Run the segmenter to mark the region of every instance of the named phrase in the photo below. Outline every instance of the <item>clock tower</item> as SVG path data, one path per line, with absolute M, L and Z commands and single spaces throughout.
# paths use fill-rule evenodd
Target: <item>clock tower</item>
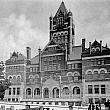
M 72 52 L 72 48 L 75 44 L 74 43 L 74 35 L 75 35 L 74 31 L 75 25 L 73 23 L 73 19 L 72 12 L 67 10 L 63 1 L 62 2 L 60 6 L 55 15 L 56 16 L 50 16 L 50 40 L 52 40 L 52 39 L 58 44 L 65 49 L 67 49 L 67 54 L 70 54 Z

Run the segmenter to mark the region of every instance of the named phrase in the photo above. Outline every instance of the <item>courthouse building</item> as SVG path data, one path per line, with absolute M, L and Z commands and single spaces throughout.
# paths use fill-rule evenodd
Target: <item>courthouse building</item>
M 49 41 L 42 51 L 39 47 L 39 54 L 32 58 L 31 57 L 31 48 L 29 47 L 26 48 L 27 55 L 26 57 L 20 53 L 14 52 L 6 62 L 6 77 L 12 82 L 12 86 L 6 91 L 4 99 L 8 101 L 17 101 L 33 103 L 41 104 L 58 105 L 71 105 L 69 104 L 77 105 L 81 105 L 81 103 L 98 102 L 99 100 L 103 102 L 108 99 L 110 99 L 110 73 L 110 50 L 107 46 L 102 46 L 102 40 L 100 43 L 96 41 L 89 45 L 89 49 L 85 47 L 85 39 L 82 39 L 82 44 L 78 46 L 75 45 L 75 25 L 73 22 L 73 17 L 72 12 L 67 10 L 65 6 L 64 2 L 62 2 L 55 15 L 49 17 L 50 23 L 50 28 L 49 33 L 50 31 Z

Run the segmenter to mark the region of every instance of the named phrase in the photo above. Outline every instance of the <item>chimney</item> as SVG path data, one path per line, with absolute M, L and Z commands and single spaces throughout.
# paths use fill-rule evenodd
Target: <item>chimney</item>
M 102 40 L 100 40 L 100 50 L 102 53 Z
M 89 42 L 90 53 L 91 55 L 91 42 Z
M 85 38 L 83 39 L 82 40 L 82 53 L 85 49 L 85 40 L 86 42 Z
M 30 47 L 26 47 L 27 55 L 27 59 L 31 59 L 31 48 Z
M 39 54 L 39 72 L 41 72 L 41 51 L 40 46 L 38 50 Z

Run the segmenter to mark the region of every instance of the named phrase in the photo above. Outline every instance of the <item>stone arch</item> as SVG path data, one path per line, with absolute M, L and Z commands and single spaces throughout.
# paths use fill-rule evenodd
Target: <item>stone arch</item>
M 93 74 L 93 73 L 92 69 L 88 69 L 85 73 L 86 74 Z
M 67 75 L 68 76 L 73 76 L 73 73 L 72 72 L 68 72 Z
M 93 74 L 98 74 L 99 73 L 99 69 L 93 69 Z
M 56 86 L 55 89 L 54 87 L 52 91 L 53 97 L 54 98 L 59 98 L 59 90 Z
M 39 75 L 37 74 L 33 77 L 38 78 L 39 78 Z
M 99 73 L 107 73 L 107 70 L 105 68 L 101 68 L 99 71 Z
M 75 95 L 76 94 L 80 94 L 80 88 L 76 86 L 76 87 L 73 88 L 73 94 Z
M 72 75 L 76 76 L 80 76 L 80 73 L 77 71 L 76 71 L 72 73 L 74 74 Z

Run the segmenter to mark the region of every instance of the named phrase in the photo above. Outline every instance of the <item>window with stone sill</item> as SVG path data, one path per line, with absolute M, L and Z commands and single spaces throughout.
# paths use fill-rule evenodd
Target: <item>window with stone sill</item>
M 15 95 L 16 88 L 13 88 L 13 95 Z
M 94 103 L 93 102 L 93 98 L 90 98 L 88 99 L 90 104 Z
M 105 85 L 101 85 L 101 94 L 106 94 L 106 86 Z
M 11 88 L 9 88 L 9 95 L 11 95 Z
M 99 94 L 99 85 L 94 85 L 94 92 L 95 94 Z
M 20 95 L 20 87 L 18 87 L 17 90 L 17 95 Z
M 92 85 L 88 85 L 88 94 L 93 94 L 93 86 Z

